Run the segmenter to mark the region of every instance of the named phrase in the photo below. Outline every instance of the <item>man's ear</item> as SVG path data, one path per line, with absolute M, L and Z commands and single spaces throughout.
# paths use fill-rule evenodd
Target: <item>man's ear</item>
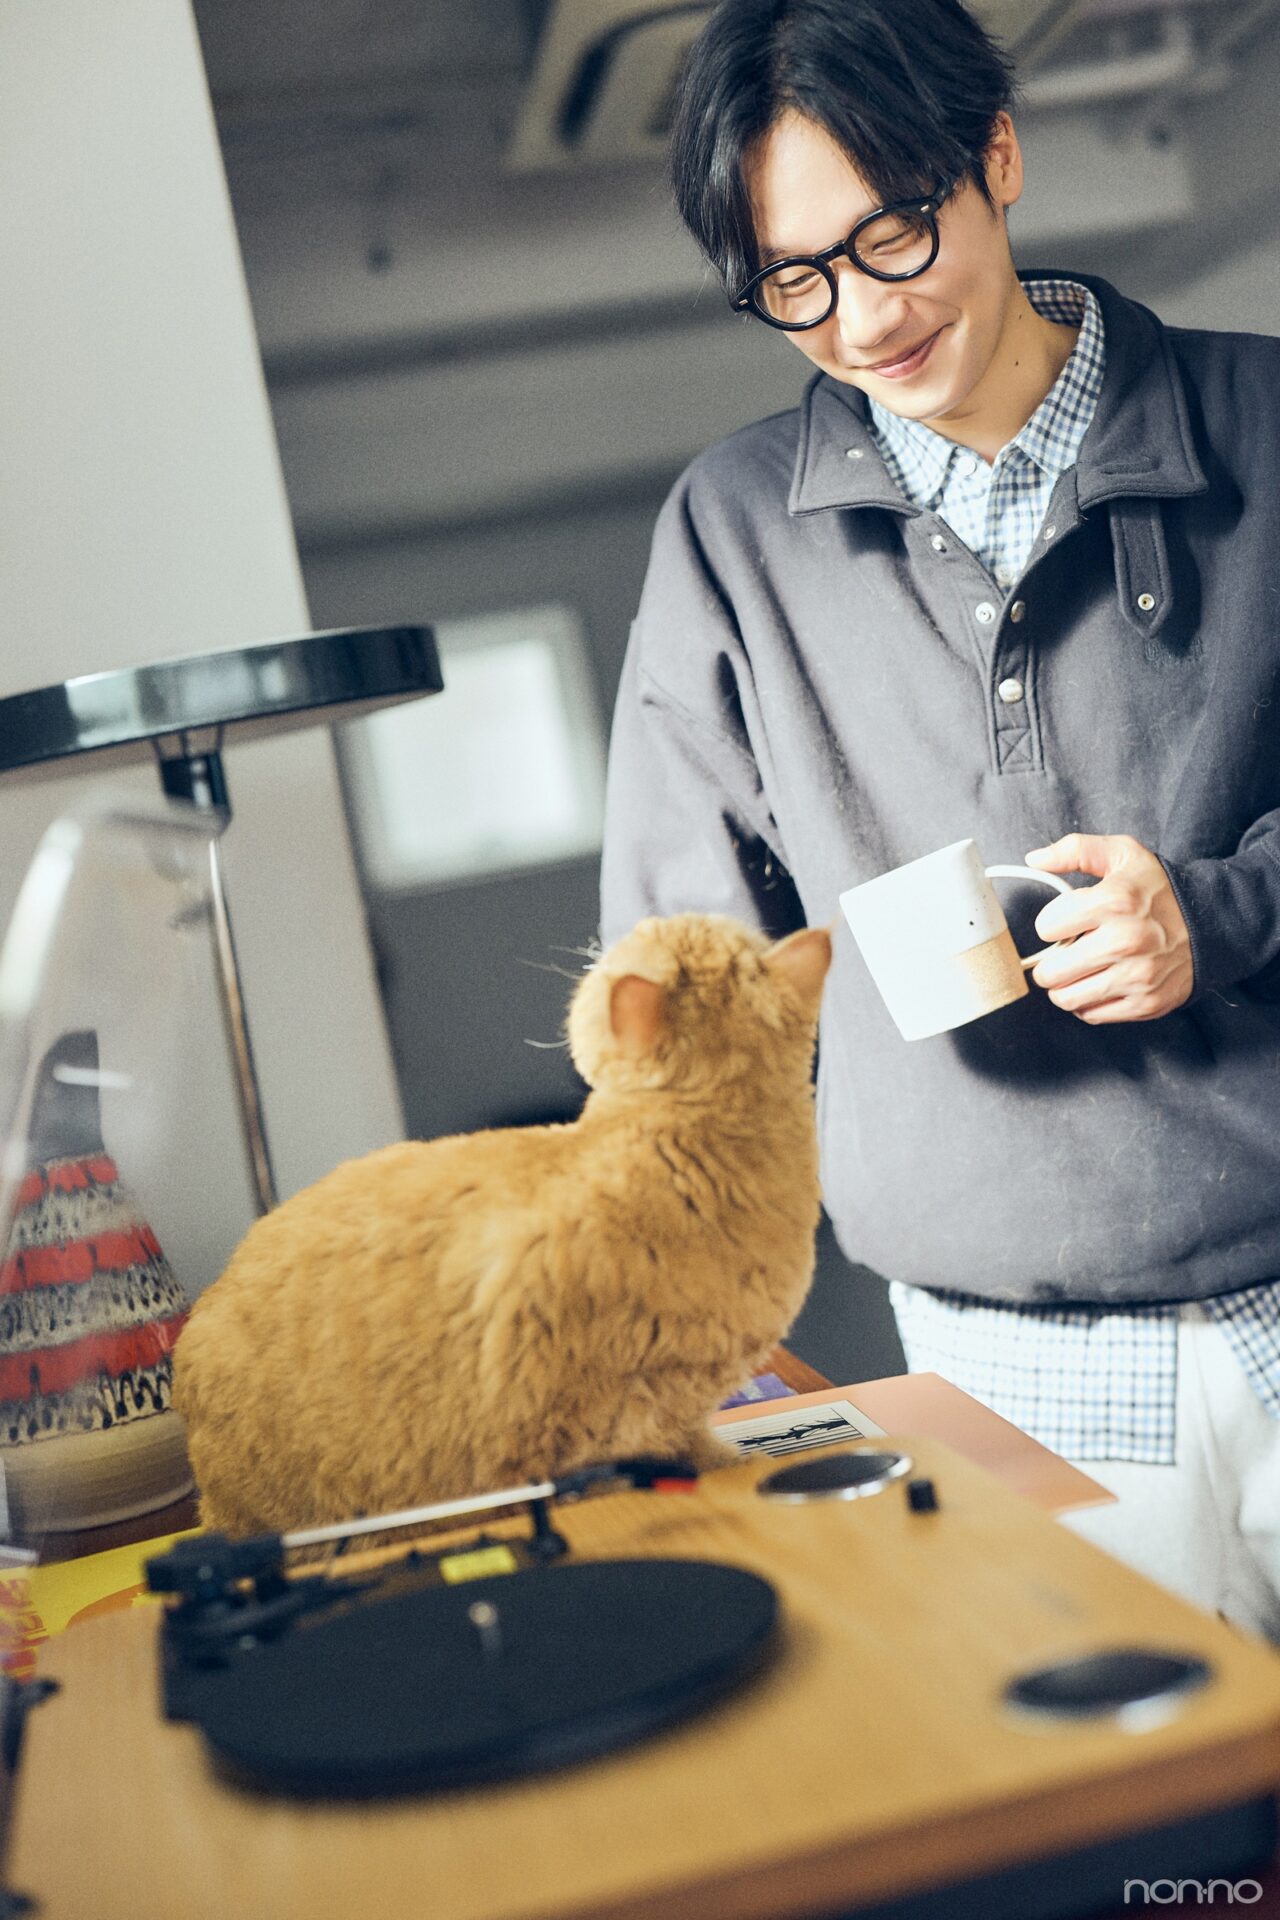
M 638 975 L 629 974 L 620 977 L 612 985 L 610 997 L 610 1023 L 612 1032 L 625 1054 L 638 1056 L 651 1050 L 656 1044 L 665 1026 L 664 992 L 660 986 Z
M 1019 141 L 1011 117 L 1002 109 L 993 120 L 984 157 L 984 168 L 988 187 L 997 211 L 1007 215 L 1009 207 L 1017 201 L 1022 193 L 1024 181 L 1022 155 Z
M 765 963 L 788 981 L 806 1003 L 816 1004 L 820 998 L 824 982 L 832 960 L 831 932 L 826 928 L 805 928 L 775 944 L 764 955 Z

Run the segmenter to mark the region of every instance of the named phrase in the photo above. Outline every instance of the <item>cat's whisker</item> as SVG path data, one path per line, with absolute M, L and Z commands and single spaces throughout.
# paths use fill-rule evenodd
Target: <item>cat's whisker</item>
M 598 942 L 591 942 L 584 946 L 566 948 L 557 947 L 550 950 L 586 960 L 588 971 L 595 967 L 603 957 L 604 950 Z
M 567 1037 L 552 1041 L 538 1040 L 525 1037 L 524 1044 L 540 1050 L 554 1050 L 567 1048 L 569 1044 Z
M 581 976 L 579 972 L 572 971 L 551 962 L 536 961 L 524 956 L 516 956 L 519 963 L 538 970 L 551 972 L 576 984 Z

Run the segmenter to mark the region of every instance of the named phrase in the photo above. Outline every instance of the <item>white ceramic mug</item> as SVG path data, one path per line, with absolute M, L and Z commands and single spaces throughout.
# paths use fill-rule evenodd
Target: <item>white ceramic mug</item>
M 1042 956 L 1043 950 L 1023 959 L 1017 953 L 991 878 L 1016 878 L 1037 881 L 1062 894 L 1074 890 L 1063 877 L 1017 865 L 984 866 L 973 839 L 965 839 L 841 893 L 839 902 L 873 979 L 903 1037 L 911 1041 L 946 1032 L 1001 1008 L 1029 993 L 1025 974 Z

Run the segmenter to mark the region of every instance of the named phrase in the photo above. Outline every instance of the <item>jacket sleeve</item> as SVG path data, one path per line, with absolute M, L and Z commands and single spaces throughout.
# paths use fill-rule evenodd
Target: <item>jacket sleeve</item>
M 645 915 L 695 911 L 726 913 L 777 937 L 805 924 L 752 747 L 743 705 L 749 670 L 731 603 L 712 572 L 696 535 L 683 482 L 659 517 L 648 576 L 626 657 L 614 717 L 607 782 L 602 873 L 601 935 L 608 944 Z
M 1195 972 L 1195 995 L 1252 981 L 1272 994 L 1280 990 L 1280 810 L 1273 810 L 1250 826 L 1234 854 L 1224 858 L 1202 858 L 1179 862 L 1163 861 L 1190 934 Z

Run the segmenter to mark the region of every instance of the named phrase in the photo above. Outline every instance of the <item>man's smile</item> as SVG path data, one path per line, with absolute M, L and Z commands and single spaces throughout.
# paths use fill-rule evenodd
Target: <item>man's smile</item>
M 887 378 L 899 378 L 908 377 L 920 369 L 930 357 L 933 346 L 944 329 L 940 328 L 918 341 L 914 346 L 887 359 L 873 363 L 863 363 L 850 367 L 849 371 L 872 372 Z

